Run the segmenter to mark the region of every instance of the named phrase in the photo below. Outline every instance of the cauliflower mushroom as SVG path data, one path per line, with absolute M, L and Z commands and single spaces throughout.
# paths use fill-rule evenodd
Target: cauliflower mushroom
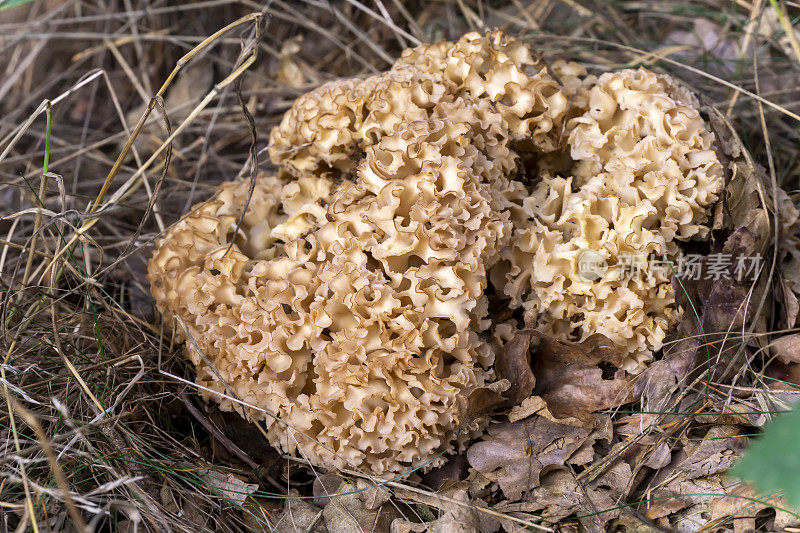
M 312 463 L 384 474 L 426 464 L 438 453 L 463 444 L 483 426 L 465 416 L 463 399 L 473 390 L 496 381 L 492 336 L 509 329 L 488 317 L 488 281 L 525 312 L 526 322 L 566 338 L 601 332 L 629 352 L 632 369 L 658 347 L 676 312 L 667 279 L 656 275 L 626 284 L 609 276 L 589 284 L 576 277 L 577 254 L 586 247 L 612 261 L 627 249 L 675 256 L 678 240 L 705 235 L 704 218 L 720 187 L 722 171 L 692 97 L 662 77 L 634 70 L 590 79 L 578 64 L 554 63 L 559 82 L 525 44 L 497 32 L 408 49 L 389 71 L 373 77 L 330 82 L 300 97 L 270 134 L 270 157 L 279 168 L 278 175 L 259 177 L 240 228 L 236 226 L 248 199 L 248 182 L 224 183 L 213 198 L 197 206 L 158 241 L 148 272 L 154 298 L 168 324 L 178 318 L 192 340 L 185 345 L 205 395 L 222 406 L 264 421 L 270 443 L 288 453 L 300 453 Z M 570 178 L 547 171 L 546 160 L 570 157 Z M 540 163 L 541 176 L 520 175 L 520 153 Z

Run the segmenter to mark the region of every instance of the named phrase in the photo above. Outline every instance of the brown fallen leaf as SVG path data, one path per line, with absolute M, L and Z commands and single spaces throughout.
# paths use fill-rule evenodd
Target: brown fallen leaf
M 501 524 L 509 531 L 519 531 L 520 524 L 512 520 L 505 519 L 497 514 L 479 510 L 490 508 L 487 503 L 474 495 L 467 482 L 462 482 L 455 486 L 437 493 L 430 493 L 423 491 L 413 491 L 400 487 L 394 487 L 393 492 L 396 498 L 404 502 L 424 505 L 429 509 L 435 509 L 442 513 L 438 516 L 445 519 L 444 523 L 429 519 L 423 523 L 425 528 L 418 524 L 412 526 L 405 520 L 397 520 L 393 523 L 393 527 L 397 527 L 401 532 L 418 530 L 439 533 L 445 533 L 450 531 L 446 526 L 456 521 L 469 527 L 476 527 L 480 533 L 493 533 L 499 529 Z M 518 516 L 519 519 L 538 521 L 535 517 Z M 473 469 L 471 474 L 479 476 Z M 466 513 L 458 508 L 467 509 Z M 443 514 L 450 514 L 446 519 Z
M 311 533 L 327 533 L 327 529 L 322 518 L 323 509 L 306 499 L 296 498 L 287 498 L 284 504 L 284 511 L 273 520 L 271 525 L 274 531 L 278 533 L 294 533 L 297 531 L 305 531 Z M 289 495 L 296 496 L 300 493 L 292 490 Z
M 752 487 L 746 484 L 740 484 L 731 488 L 727 495 L 712 498 L 709 502 L 709 506 L 712 522 L 724 523 L 732 517 L 735 531 L 755 531 L 755 528 L 749 529 L 750 524 L 754 526 L 755 518 L 760 515 L 767 517 L 774 512 L 774 517 L 767 521 L 762 530 L 767 531 L 785 531 L 789 528 L 796 529 L 800 524 L 800 518 L 797 517 L 798 511 L 788 507 L 784 499 L 777 494 L 765 495 L 757 493 Z M 768 510 L 772 512 L 763 513 Z
M 663 441 L 656 444 L 653 450 L 644 462 L 644 465 L 654 470 L 657 470 L 666 466 L 669 464 L 672 458 L 672 450 L 669 444 Z
M 644 515 L 661 526 L 676 531 L 695 531 L 713 524 L 710 508 L 710 502 L 719 496 L 730 493 L 738 484 L 725 478 L 725 473 L 741 455 L 748 441 L 741 428 L 733 425 L 714 425 L 705 434 L 693 439 L 684 436 L 676 446 L 672 461 L 653 476 L 644 490 L 645 499 L 651 499 L 639 508 Z M 727 497 L 735 500 L 735 495 Z
M 770 344 L 770 349 L 772 353 L 780 362 L 785 364 L 794 363 L 800 363 L 800 333 L 794 333 L 796 334 L 785 335 L 774 340 Z
M 581 343 L 564 342 L 537 332 L 538 343 L 535 350 L 534 374 L 537 380 L 535 393 L 543 398 L 552 414 L 558 418 L 576 418 L 593 425 L 592 413 L 599 410 L 613 408 L 635 400 L 635 392 L 631 379 L 620 367 L 623 358 L 618 347 L 602 335 L 594 334 Z
M 530 354 L 531 332 L 524 331 L 517 331 L 511 340 L 505 343 L 497 353 L 494 366 L 500 378 L 507 379 L 510 383 L 510 388 L 505 394 L 511 405 L 515 406 L 520 404 L 523 400 L 530 397 L 534 388 L 536 381 L 530 365 Z
M 509 422 L 515 422 L 534 415 L 542 416 L 551 421 L 566 425 L 577 426 L 583 426 L 586 422 L 573 417 L 558 418 L 550 411 L 544 399 L 539 396 L 530 396 L 519 405 L 512 408 L 508 415 Z
M 702 306 L 703 312 L 702 321 L 706 335 L 712 332 L 735 332 L 742 329 L 747 319 L 752 316 L 756 304 L 752 299 L 752 290 L 750 286 L 741 285 L 730 279 L 724 278 L 716 282 L 707 298 L 702 300 Z
M 660 526 L 679 533 L 691 533 L 702 531 L 755 531 L 747 528 L 754 516 L 760 516 L 765 521 L 757 531 L 785 531 L 789 528 L 797 528 L 800 524 L 796 511 L 787 508 L 784 501 L 776 494 L 766 496 L 757 494 L 748 486 L 737 481 L 728 479 L 722 473 L 691 479 L 680 473 L 672 476 L 664 485 L 649 492 L 640 507 L 643 514 Z
M 678 474 L 662 486 L 648 492 L 641 509 L 645 516 L 659 525 L 673 531 L 689 533 L 697 531 L 710 522 L 709 501 L 716 495 L 724 494 L 732 484 L 725 483 L 721 475 L 709 476 L 690 480 L 684 475 Z
M 789 329 L 794 328 L 797 323 L 798 316 L 800 313 L 800 301 L 798 301 L 798 295 L 793 291 L 789 282 L 784 275 L 779 275 L 777 283 L 778 287 L 776 291 L 783 306 L 783 324 L 784 328 Z
M 627 533 L 661 533 L 665 531 L 665 529 L 657 527 L 655 524 L 631 513 L 622 513 L 610 526 L 608 529 L 615 531 L 624 531 Z
M 787 289 L 796 297 L 800 298 L 800 228 L 795 227 L 786 231 L 787 234 L 781 244 L 781 251 L 784 257 L 781 263 L 782 276 L 785 282 Z
M 695 362 L 702 345 L 696 321 L 683 317 L 677 327 L 677 331 L 667 336 L 662 358 L 652 363 L 638 376 L 634 377 L 635 389 L 635 395 L 640 398 L 644 410 L 654 412 L 664 411 L 668 406 L 673 395 L 683 389 L 690 381 L 690 371 L 695 366 Z
M 198 477 L 206 484 L 213 493 L 227 500 L 240 504 L 244 502 L 248 496 L 258 490 L 258 485 L 247 483 L 232 474 L 230 474 L 211 469 L 205 469 L 197 473 Z
M 391 526 L 391 533 L 421 533 L 425 532 L 438 533 L 494 533 L 501 525 L 495 521 L 490 528 L 486 529 L 481 519 L 482 513 L 473 507 L 451 503 L 442 503 L 440 506 L 441 516 L 434 521 L 418 523 L 412 522 L 402 518 L 395 519 Z M 462 488 L 443 492 L 443 495 L 453 499 L 467 503 L 470 501 L 467 491 Z
M 393 520 L 401 516 L 395 506 L 387 503 L 392 493 L 384 486 L 372 487 L 373 484 L 365 480 L 359 479 L 355 481 L 343 483 L 338 488 L 336 493 L 343 494 L 335 497 L 323 508 L 323 516 L 328 533 L 349 533 L 355 531 L 388 531 Z
M 747 227 L 742 226 L 734 229 L 724 242 L 722 253 L 732 255 L 749 257 L 762 251 L 762 238 Z
M 344 479 L 335 473 L 324 473 L 315 477 L 312 488 L 313 494 L 315 497 L 313 500 L 315 504 L 321 507 L 325 507 L 331 500 L 330 496 L 336 494 L 340 485 L 344 484 Z
M 654 431 L 652 425 L 657 420 L 657 416 L 652 414 L 633 414 L 617 420 L 616 435 L 620 438 L 619 441 L 623 447 L 620 453 L 620 457 L 634 467 L 637 472 L 643 466 L 654 470 L 658 470 L 668 465 L 672 458 L 672 446 L 664 437 L 661 431 Z
M 477 427 L 482 427 L 494 408 L 505 401 L 503 394 L 508 388 L 509 384 L 508 380 L 501 379 L 493 383 L 474 389 L 465 397 L 458 397 L 461 420 L 459 427 L 459 431 L 470 431 Z
M 771 398 L 778 406 L 782 401 L 787 405 L 795 404 L 800 398 L 800 363 L 783 363 L 777 360 L 773 360 L 769 364 L 764 372 L 766 378 L 765 383 L 771 391 Z
M 727 471 L 741 455 L 747 443 L 747 437 L 742 435 L 742 431 L 738 426 L 721 426 L 713 426 L 700 440 L 690 441 L 683 450 L 685 458 L 675 467 L 685 474 L 688 480 Z
M 500 380 L 489 385 L 473 389 L 467 397 L 464 407 L 469 416 L 473 418 L 479 417 L 491 411 L 493 407 L 503 402 L 504 398 L 502 393 L 508 388 L 509 384 L 507 380 Z
M 517 511 L 541 514 L 547 523 L 555 524 L 568 517 L 576 516 L 583 529 L 590 532 L 603 532 L 607 523 L 620 515 L 618 487 L 626 487 L 632 474 L 630 467 L 622 461 L 618 461 L 602 476 L 588 485 L 579 483 L 571 472 L 559 468 L 542 475 L 540 486 L 532 490 L 525 502 L 516 503 L 509 502 L 495 506 L 495 510 L 510 513 Z
M 734 532 L 745 531 L 755 531 L 755 519 L 757 514 L 767 506 L 761 505 L 754 505 L 750 498 L 756 498 L 759 496 L 753 490 L 745 485 L 739 485 L 734 487 L 730 490 L 728 495 L 712 498 L 709 502 L 709 506 L 711 513 L 711 523 L 733 522 Z
M 595 415 L 596 425 L 588 437 L 581 446 L 569 459 L 569 464 L 577 466 L 585 466 L 594 461 L 596 457 L 595 445 L 602 440 L 607 445 L 611 444 L 614 434 L 613 424 L 610 415 L 600 415 Z
M 532 489 L 539 485 L 539 476 L 543 469 L 549 466 L 563 466 L 580 447 L 591 433 L 590 428 L 569 426 L 556 423 L 539 416 L 535 416 L 518 422 L 492 425 L 482 440 L 472 445 L 467 452 L 467 457 L 471 466 L 491 481 L 497 482 L 507 498 L 511 500 L 517 500 Z

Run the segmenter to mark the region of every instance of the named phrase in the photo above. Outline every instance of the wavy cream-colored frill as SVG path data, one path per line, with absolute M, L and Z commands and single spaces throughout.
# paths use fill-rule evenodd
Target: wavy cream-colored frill
M 467 104 L 485 100 L 503 118 L 504 128 L 514 141 L 530 145 L 541 151 L 554 151 L 559 145 L 560 128 L 566 113 L 568 102 L 558 83 L 548 72 L 544 64 L 534 58 L 529 45 L 495 31 L 485 37 L 472 32 L 454 43 L 445 41 L 407 50 L 388 72 L 368 78 L 329 82 L 299 98 L 270 135 L 270 156 L 277 164 L 303 171 L 319 172 L 330 169 L 346 172 L 353 170 L 359 159 L 356 154 L 399 126 L 428 116 L 433 106 L 444 99 L 462 98 Z
M 512 306 L 523 306 L 527 324 L 563 339 L 580 341 L 595 333 L 601 333 L 627 351 L 626 369 L 637 373 L 659 348 L 678 316 L 667 262 L 677 264 L 678 242 L 707 235 L 709 210 L 723 187 L 723 168 L 713 148 L 714 137 L 699 114 L 697 100 L 669 78 L 642 69 L 622 71 L 584 79 L 583 86 L 572 86 L 579 114 L 566 123 L 567 146 L 573 163 L 568 177 L 545 174 L 524 203 L 525 217 L 514 221 L 515 231 L 511 246 L 503 251 L 504 263 L 492 276 L 512 300 Z M 588 250 L 609 266 L 597 280 L 580 269 L 581 258 Z

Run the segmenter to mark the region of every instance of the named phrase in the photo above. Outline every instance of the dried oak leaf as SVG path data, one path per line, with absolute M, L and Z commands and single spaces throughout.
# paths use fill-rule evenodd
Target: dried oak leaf
M 798 397 L 797 392 L 800 387 L 800 363 L 791 363 L 785 364 L 779 361 L 775 360 L 768 365 L 764 372 L 766 378 L 766 384 L 772 393 L 772 397 L 776 402 L 781 401 L 789 405 L 793 404 L 798 401 Z
M 364 480 L 359 479 L 354 482 L 343 483 L 338 487 L 336 492 L 343 495 L 334 497 L 323 509 L 323 517 L 329 533 L 349 533 L 353 531 L 388 531 L 392 522 L 401 515 L 395 506 L 387 503 L 391 495 L 385 487 L 376 487 L 360 492 L 354 492 L 371 486 L 372 484 Z
M 800 303 L 796 293 L 792 290 L 792 286 L 784 275 L 779 274 L 776 282 L 778 287 L 776 291 L 778 294 L 778 299 L 782 302 L 783 310 L 782 323 L 785 328 L 790 329 L 794 327 L 797 322 L 798 316 L 800 313 Z
M 569 459 L 570 464 L 578 466 L 584 466 L 594 461 L 596 453 L 595 450 L 595 444 L 599 441 L 605 441 L 606 444 L 611 444 L 614 434 L 614 427 L 610 415 L 595 415 L 596 424 L 589 436 L 582 445 Z
M 577 515 L 583 529 L 590 532 L 604 532 L 606 524 L 620 515 L 618 502 L 620 497 L 619 488 L 627 486 L 633 474 L 629 465 L 622 461 L 617 461 L 602 476 L 590 483 L 579 483 L 571 472 L 561 469 L 557 469 L 542 475 L 540 486 L 532 490 L 526 501 L 519 503 L 509 502 L 495 506 L 495 510 L 507 513 L 522 512 L 537 513 L 548 523 L 555 524 L 568 517 Z
M 678 325 L 676 332 L 669 335 L 666 340 L 662 358 L 649 365 L 645 371 L 634 379 L 635 395 L 640 398 L 646 411 L 663 411 L 667 406 L 673 393 L 685 386 L 698 353 L 702 345 L 699 334 L 699 329 L 696 322 L 689 320 L 684 317 Z
M 734 527 L 723 531 L 754 531 L 748 527 L 755 515 L 764 517 L 765 521 L 757 531 L 783 531 L 800 526 L 800 519 L 787 510 L 786 504 L 777 494 L 759 495 L 740 482 L 728 479 L 721 473 L 688 480 L 684 473 L 675 473 L 671 478 L 658 488 L 650 491 L 648 505 L 642 505 L 641 511 L 644 515 L 663 528 L 678 533 L 692 533 L 702 530 L 721 531 L 723 526 Z M 731 517 L 734 521 L 741 519 L 738 523 L 729 523 Z
M 717 494 L 724 494 L 727 489 L 722 477 L 718 475 L 710 476 L 694 479 L 689 479 L 683 474 L 679 474 L 663 486 L 649 492 L 649 502 L 642 511 L 647 518 L 672 531 L 689 533 L 697 531 L 710 521 L 708 504 L 709 500 Z
M 511 405 L 515 406 L 531 396 L 536 380 L 530 366 L 530 353 L 531 333 L 526 331 L 517 331 L 512 339 L 504 344 L 496 355 L 494 368 L 500 378 L 507 379 L 510 383 L 510 388 L 505 394 Z
M 294 533 L 297 531 L 305 531 L 311 533 L 329 533 L 322 518 L 322 508 L 312 503 L 308 500 L 300 498 L 286 498 L 284 505 L 284 511 L 271 523 L 272 529 L 278 533 Z M 291 490 L 290 495 L 296 496 L 300 493 Z
M 580 343 L 565 342 L 537 332 L 538 343 L 535 352 L 534 374 L 538 380 L 534 392 L 544 399 L 550 412 L 558 418 L 574 417 L 588 424 L 593 424 L 592 413 L 599 410 L 613 408 L 635 400 L 636 396 L 632 381 L 621 367 L 624 355 L 614 343 L 599 334 L 592 335 Z
M 762 495 L 758 493 L 751 487 L 745 484 L 741 484 L 731 488 L 726 495 L 722 495 L 711 499 L 709 503 L 711 522 L 722 522 L 729 518 L 733 520 L 734 531 L 755 531 L 755 520 L 757 516 L 768 516 L 774 512 L 774 516 L 760 529 L 766 531 L 787 531 L 787 527 L 793 529 L 800 525 L 796 510 L 788 513 L 786 502 L 777 494 Z
M 713 522 L 708 504 L 714 499 L 730 493 L 739 483 L 724 479 L 725 472 L 740 457 L 747 441 L 739 427 L 728 425 L 718 425 L 712 427 L 702 438 L 687 441 L 684 448 L 674 453 L 670 464 L 656 473 L 648 484 L 650 502 L 639 510 L 647 517 L 668 530 L 683 532 L 696 531 Z
M 471 466 L 488 479 L 498 483 L 506 497 L 511 500 L 518 500 L 527 492 L 539 485 L 539 474 L 548 466 L 562 467 L 583 444 L 591 432 L 590 428 L 569 426 L 553 422 L 541 416 L 536 416 L 517 422 L 491 425 L 483 440 L 472 445 L 467 452 L 467 457 Z
M 730 468 L 742 453 L 747 443 L 747 437 L 743 436 L 740 428 L 735 426 L 713 426 L 700 441 L 691 441 L 684 449 L 685 459 L 680 462 L 678 468 L 685 473 L 688 479 L 693 479 L 714 474 L 725 471 Z
M 796 391 L 800 383 L 800 334 L 796 333 L 780 337 L 770 342 L 769 346 L 772 358 L 766 369 L 765 374 L 769 379 L 766 384 L 783 400 L 791 404 L 797 401 Z
M 320 507 L 324 507 L 333 499 L 329 496 L 337 494 L 339 488 L 345 480 L 340 476 L 331 472 L 318 475 L 316 476 L 312 488 L 314 497 L 313 502 Z
M 656 470 L 660 469 L 668 465 L 672 459 L 672 448 L 668 442 L 663 439 L 663 435 L 659 432 L 649 430 L 657 419 L 657 415 L 649 414 L 634 414 L 616 420 L 616 434 L 625 445 L 620 454 L 621 458 L 637 468 L 641 465 Z
M 562 424 L 573 426 L 584 426 L 585 422 L 577 418 L 571 417 L 558 418 L 550 411 L 544 399 L 539 396 L 530 396 L 520 404 L 512 408 L 508 415 L 509 422 L 514 422 L 536 415 L 542 416 L 551 421 Z
M 772 353 L 780 362 L 785 364 L 794 363 L 800 363 L 800 333 L 794 333 L 796 334 L 785 335 L 771 342 L 770 347 Z
M 220 496 L 225 500 L 239 504 L 243 503 L 249 495 L 253 494 L 258 488 L 257 484 L 248 483 L 231 474 L 212 469 L 204 469 L 197 473 L 198 476 L 213 494 Z
M 470 533 L 492 533 L 499 528 L 499 524 L 495 521 L 487 526 L 486 520 L 482 520 L 482 513 L 472 506 L 462 505 L 451 503 L 443 503 L 439 505 L 441 512 L 440 517 L 434 521 L 418 523 L 411 522 L 402 518 L 395 519 L 391 526 L 391 533 L 421 533 L 425 532 Z M 468 503 L 470 499 L 466 490 L 460 488 L 449 491 L 445 491 L 444 495 L 450 498 Z
M 487 420 L 493 409 L 505 400 L 503 393 L 509 388 L 509 384 L 508 380 L 502 379 L 501 380 L 482 386 L 476 387 L 465 397 L 460 397 L 456 398 L 461 412 L 461 420 L 458 431 L 469 431 L 470 428 L 485 426 Z

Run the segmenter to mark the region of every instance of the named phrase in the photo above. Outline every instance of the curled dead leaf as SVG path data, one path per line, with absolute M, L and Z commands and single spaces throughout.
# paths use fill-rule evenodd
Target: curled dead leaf
M 591 414 L 599 410 L 613 408 L 635 400 L 636 396 L 631 378 L 620 367 L 623 357 L 618 347 L 602 335 L 596 334 L 579 343 L 564 342 L 536 332 L 538 342 L 535 352 L 534 374 L 538 380 L 534 392 L 545 401 L 550 412 L 558 419 L 573 418 L 578 419 L 589 425 L 593 424 L 594 420 Z
M 329 496 L 337 494 L 340 486 L 345 481 L 342 477 L 334 473 L 326 473 L 316 476 L 313 485 L 314 503 L 323 508 L 333 499 Z
M 518 405 L 532 394 L 536 381 L 530 365 L 530 346 L 532 333 L 523 330 L 517 331 L 512 339 L 503 345 L 501 349 L 497 351 L 494 367 L 499 377 L 510 381 L 510 387 L 505 395 L 509 400 L 510 404 L 514 406 Z
M 417 523 L 401 518 L 395 519 L 391 526 L 391 533 L 418 533 L 429 532 L 434 533 L 438 532 L 457 533 L 492 533 L 499 528 L 499 524 L 489 529 L 485 528 L 481 518 L 482 513 L 469 505 L 461 505 L 450 503 L 442 503 L 440 517 L 434 521 Z M 467 491 L 463 489 L 454 489 L 443 494 L 448 497 L 466 503 L 470 502 Z
M 482 440 L 472 445 L 467 452 L 467 457 L 471 466 L 487 478 L 498 483 L 506 497 L 515 501 L 539 485 L 539 475 L 547 466 L 563 466 L 569 459 L 583 444 L 591 432 L 590 428 L 569 426 L 553 422 L 541 416 L 535 416 L 518 422 L 492 425 Z
M 641 398 L 642 404 L 647 411 L 664 411 L 667 407 L 673 394 L 679 391 L 686 385 L 702 344 L 697 323 L 684 317 L 678 325 L 675 333 L 668 335 L 666 340 L 662 358 L 650 364 L 644 372 L 634 378 L 636 396 Z
M 794 328 L 797 323 L 798 316 L 800 313 L 800 302 L 797 295 L 792 289 L 792 285 L 784 275 L 780 275 L 776 283 L 777 285 L 776 291 L 778 300 L 781 301 L 783 308 L 783 326 L 788 329 Z
M 400 516 L 399 512 L 395 506 L 387 503 L 391 495 L 388 489 L 383 486 L 374 487 L 371 483 L 365 480 L 359 479 L 354 482 L 349 482 L 341 484 L 336 492 L 341 495 L 332 498 L 322 511 L 325 524 L 329 533 L 349 533 L 353 531 L 388 531 L 393 520 Z
M 253 493 L 258 489 L 258 485 L 247 483 L 232 474 L 226 473 L 211 469 L 206 469 L 201 471 L 197 474 L 201 480 L 205 483 L 212 492 L 220 496 L 226 500 L 240 504 L 244 502 L 249 495 Z
M 723 472 L 730 468 L 743 452 L 748 439 L 742 435 L 742 431 L 738 426 L 712 426 L 702 439 L 690 442 L 682 452 L 684 459 L 680 460 L 677 467 L 681 472 L 685 473 L 688 479 L 694 479 L 700 477 Z
M 493 409 L 505 401 L 503 394 L 509 387 L 509 381 L 502 379 L 491 384 L 473 389 L 465 398 L 462 397 L 458 398 L 461 415 L 461 419 L 460 428 L 466 428 L 483 425 L 481 424 L 490 414 Z
M 770 349 L 772 353 L 780 362 L 785 364 L 794 363 L 800 363 L 800 333 L 794 333 L 796 334 L 787 335 L 780 337 L 770 343 Z
M 530 396 L 519 405 L 512 408 L 508 415 L 509 422 L 515 422 L 534 415 L 542 416 L 551 421 L 572 426 L 583 426 L 585 422 L 573 417 L 557 418 L 549 409 L 546 402 L 539 396 Z
M 312 503 L 308 500 L 300 498 L 287 498 L 284 503 L 284 511 L 271 522 L 272 530 L 278 533 L 293 533 L 297 531 L 303 531 L 311 533 L 328 533 L 322 518 L 322 508 Z M 297 496 L 300 494 L 296 491 L 291 491 L 290 496 Z
M 621 495 L 618 487 L 626 487 L 632 474 L 628 464 L 618 460 L 604 475 L 588 484 L 579 483 L 573 473 L 559 467 L 542 475 L 540 486 L 533 489 L 525 502 L 515 503 L 509 502 L 496 506 L 495 509 L 508 513 L 520 512 L 537 513 L 548 523 L 554 524 L 570 516 L 577 516 L 583 530 L 598 533 L 605 531 L 607 523 L 619 516 L 621 511 L 617 503 Z

